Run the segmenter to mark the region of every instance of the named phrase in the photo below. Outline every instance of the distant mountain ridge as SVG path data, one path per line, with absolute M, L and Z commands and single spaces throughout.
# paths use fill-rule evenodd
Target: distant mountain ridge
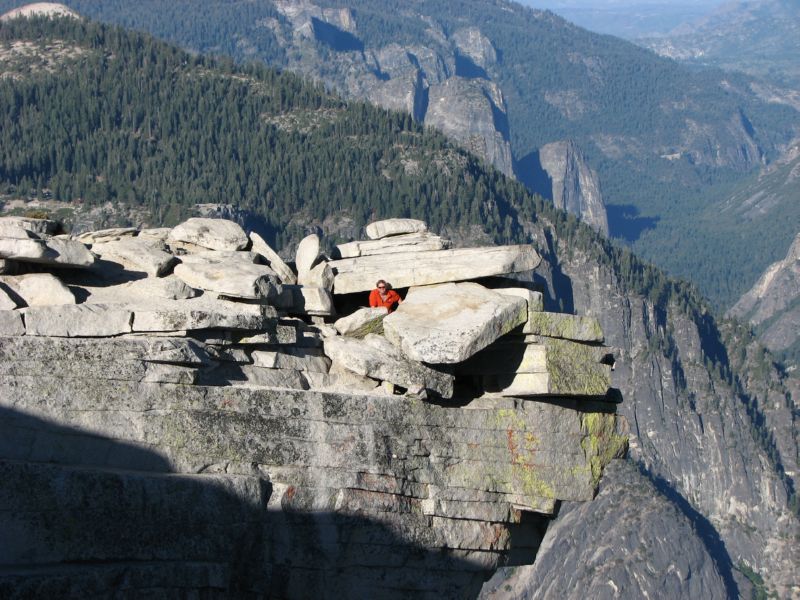
M 637 43 L 652 49 L 661 55 L 696 64 L 717 66 L 730 70 L 742 71 L 760 78 L 765 78 L 800 91 L 800 2 L 796 0 L 749 0 L 730 2 L 723 5 L 708 16 L 682 25 L 663 36 L 638 39 Z
M 143 30 L 200 52 L 227 54 L 238 60 L 259 60 L 321 80 L 349 97 L 366 99 L 411 114 L 440 128 L 507 174 L 513 170 L 523 181 L 532 159 L 543 145 L 572 139 L 598 176 L 609 211 L 610 235 L 625 240 L 634 250 L 678 276 L 693 280 L 718 306 L 729 306 L 779 254 L 772 246 L 754 254 L 745 262 L 726 258 L 736 252 L 736 241 L 715 231 L 708 209 L 756 170 L 776 159 L 800 133 L 797 104 L 776 102 L 748 77 L 714 71 L 688 69 L 618 39 L 589 33 L 548 12 L 530 10 L 512 2 L 477 0 L 423 2 L 419 0 L 287 0 L 263 2 L 204 0 L 189 12 L 183 3 L 68 0 L 67 4 L 85 15 Z M 744 224 L 753 239 L 767 236 L 762 222 Z M 794 233 L 782 230 L 769 232 L 785 249 Z M 536 190 L 550 196 L 553 190 Z

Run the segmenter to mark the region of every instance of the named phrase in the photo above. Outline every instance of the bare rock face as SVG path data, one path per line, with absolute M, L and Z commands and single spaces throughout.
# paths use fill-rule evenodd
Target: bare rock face
M 548 144 L 542 147 L 539 152 L 541 166 L 552 181 L 552 198 L 555 206 L 575 215 L 603 234 L 608 235 L 608 220 L 597 173 L 589 167 L 577 146 L 572 141 L 562 141 Z
M 186 242 L 194 245 L 213 250 L 241 250 L 247 247 L 249 240 L 242 228 L 234 222 L 223 219 L 198 218 L 190 219 L 173 228 L 168 237 L 168 242 Z
M 296 284 L 296 276 L 289 266 L 283 260 L 266 242 L 261 236 L 254 232 L 250 232 L 250 237 L 252 244 L 252 251 L 262 256 L 276 273 L 282 283 L 291 284 Z
M 427 231 L 427 225 L 422 221 L 414 219 L 408 219 L 394 218 L 373 222 L 367 225 L 366 230 L 367 237 L 371 240 L 377 240 L 397 235 L 406 234 L 423 233 Z
M 187 259 L 167 277 L 145 277 L 132 256 L 111 275 L 104 269 L 61 270 L 76 304 L 20 307 L 10 296 L 0 311 L 0 535 L 0 598 L 104 596 L 125 584 L 134 596 L 155 587 L 169 597 L 197 593 L 233 597 L 475 597 L 484 580 L 501 564 L 533 561 L 548 522 L 562 501 L 591 501 L 605 466 L 625 453 L 627 439 L 612 400 L 552 385 L 544 398 L 485 394 L 474 385 L 477 377 L 536 374 L 579 381 L 594 377 L 602 347 L 508 331 L 535 320 L 541 308 L 541 294 L 517 287 L 500 294 L 473 282 L 455 284 L 448 307 L 437 297 L 435 319 L 416 331 L 417 341 L 409 346 L 406 331 L 399 347 L 378 332 L 387 311 L 365 308 L 330 326 L 336 307 L 326 287 L 281 284 L 255 253 L 238 250 L 202 250 L 211 232 L 191 240 L 176 240 L 162 251 Z M 540 256 L 529 246 L 405 252 L 412 279 L 431 268 L 438 277 L 469 277 L 535 268 Z M 431 337 L 467 355 L 492 342 L 545 348 L 527 351 L 519 364 L 509 365 L 500 347 L 500 368 L 490 355 L 464 371 L 425 364 L 407 354 L 424 350 Z M 105 246 L 129 241 L 113 232 L 95 232 L 89 237 Z M 310 277 L 319 256 L 316 238 L 301 273 Z M 356 271 L 386 255 L 351 258 Z M 265 272 L 276 293 L 264 294 L 259 283 Z M 415 289 L 402 306 L 413 307 L 419 293 Z M 13 240 L 46 242 L 26 234 Z M 50 273 L 14 279 L 42 278 L 56 280 Z M 161 243 L 160 233 L 145 242 Z
M 20 299 L 28 306 L 39 306 L 69 304 L 75 304 L 75 297 L 68 287 L 52 274 L 45 273 L 29 274 L 13 277 L 0 277 L 0 291 L 5 285 Z
M 513 159 L 506 129 L 496 121 L 496 114 L 506 115 L 505 102 L 499 87 L 495 84 L 484 80 L 452 77 L 442 83 L 430 86 L 428 108 L 425 117 L 425 124 L 436 128 L 454 139 L 461 145 L 497 168 L 506 175 L 513 177 Z
M 396 288 L 428 285 L 438 283 L 468 280 L 506 273 L 526 272 L 535 269 L 541 259 L 532 246 L 519 245 L 485 248 L 465 248 L 435 251 L 403 252 L 392 255 L 391 262 L 381 255 L 365 256 L 329 262 L 335 273 L 334 294 L 343 294 L 371 290 L 378 279 L 384 279 Z
M 762 330 L 759 337 L 766 346 L 774 351 L 785 350 L 800 341 L 800 264 L 800 232 L 789 249 L 786 258 L 771 265 L 756 283 L 730 310 L 730 314 L 748 321 L 757 326 L 769 322 L 768 326 Z
M 528 316 L 527 302 L 521 298 L 498 294 L 477 284 L 468 283 L 451 283 L 410 289 L 406 298 L 396 311 L 385 318 L 383 324 L 385 335 L 407 356 L 418 361 L 435 364 L 462 362 L 497 339 L 525 322 Z
M 487 69 L 497 61 L 497 53 L 491 41 L 476 27 L 467 27 L 456 31 L 452 36 L 452 39 L 460 53 L 464 56 L 468 57 L 475 65 L 483 69 Z
M 509 177 L 513 177 L 513 160 L 505 121 L 506 107 L 502 92 L 496 84 L 480 79 L 467 79 L 459 77 L 451 77 L 441 84 L 431 86 L 428 95 L 428 109 L 425 115 L 425 123 L 438 129 L 453 139 L 464 148 L 493 165 Z

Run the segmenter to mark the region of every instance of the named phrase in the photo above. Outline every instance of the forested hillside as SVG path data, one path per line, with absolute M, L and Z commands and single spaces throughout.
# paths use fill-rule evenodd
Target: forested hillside
M 350 97 L 366 97 L 392 105 L 413 94 L 415 107 L 426 105 L 428 91 L 454 78 L 480 89 L 493 85 L 502 93 L 487 124 L 508 138 L 518 174 L 545 143 L 573 139 L 599 174 L 609 212 L 610 234 L 674 275 L 691 280 L 718 306 L 731 306 L 769 264 L 781 257 L 796 232 L 797 204 L 786 198 L 772 206 L 767 218 L 717 225 L 718 205 L 765 165 L 777 159 L 799 133 L 798 109 L 745 76 L 709 69 L 690 69 L 618 39 L 587 32 L 548 12 L 534 11 L 509 1 L 465 0 L 438 2 L 415 0 L 289 0 L 265 2 L 207 0 L 166 2 L 151 0 L 133 3 L 117 0 L 69 0 L 65 3 L 88 16 L 147 31 L 197 52 L 228 55 L 239 61 L 259 60 L 317 78 Z M 0 9 L 18 4 L 12 0 L 0 0 Z
M 703 547 L 715 560 L 707 566 L 726 582 L 725 591 L 751 589 L 750 574 L 779 591 L 800 590 L 791 565 L 797 549 L 795 477 L 797 470 L 797 409 L 786 387 L 789 382 L 744 328 L 719 324 L 699 294 L 688 284 L 677 282 L 523 188 L 405 116 L 342 100 L 290 74 L 189 54 L 142 35 L 82 20 L 0 22 L 0 150 L 0 180 L 6 200 L 50 193 L 63 204 L 134 206 L 150 225 L 167 224 L 192 211 L 197 203 L 227 203 L 256 215 L 276 246 L 288 247 L 310 228 L 322 228 L 332 241 L 338 233 L 357 236 L 364 221 L 385 216 L 411 216 L 427 220 L 433 228 L 461 239 L 533 243 L 545 260 L 535 276 L 546 293 L 549 308 L 598 316 L 618 359 L 614 382 L 624 395 L 620 409 L 631 425 L 631 479 L 651 482 L 690 526 L 648 532 L 665 542 L 656 552 L 663 558 L 681 554 L 688 543 Z M 563 567 L 588 578 L 593 575 L 580 561 Z M 696 527 L 696 536 L 676 535 Z M 638 577 L 650 573 L 632 564 Z M 635 502 L 623 509 L 636 512 Z M 651 582 L 658 590 L 659 574 Z

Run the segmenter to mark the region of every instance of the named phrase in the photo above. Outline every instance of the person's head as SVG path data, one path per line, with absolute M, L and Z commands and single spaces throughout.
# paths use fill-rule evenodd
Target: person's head
M 381 279 L 377 281 L 376 286 L 379 290 L 384 291 L 389 288 L 386 282 L 386 281 Z

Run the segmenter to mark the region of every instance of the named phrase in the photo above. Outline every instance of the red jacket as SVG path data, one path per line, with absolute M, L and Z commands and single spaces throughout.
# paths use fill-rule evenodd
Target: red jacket
M 370 307 L 386 307 L 390 313 L 395 309 L 397 304 L 401 301 L 399 294 L 393 290 L 387 290 L 386 292 L 385 299 L 381 298 L 380 291 L 376 288 L 371 291 L 369 298 Z

